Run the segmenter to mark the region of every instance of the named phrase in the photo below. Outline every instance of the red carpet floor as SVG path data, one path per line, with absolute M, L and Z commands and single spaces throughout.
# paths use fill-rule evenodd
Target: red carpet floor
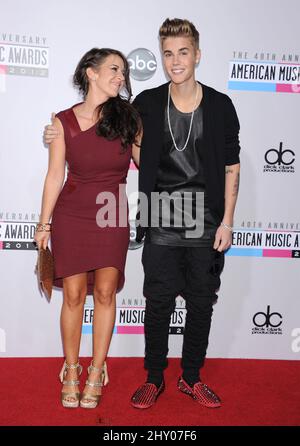
M 104 388 L 103 396 L 100 406 L 95 410 L 75 409 L 64 409 L 60 404 L 60 394 L 61 386 L 58 380 L 58 375 L 62 362 L 62 358 L 15 358 L 5 359 L 1 358 L 0 363 L 1 389 L 0 394 L 0 426 L 300 426 L 300 361 L 208 359 L 202 372 L 202 379 L 213 388 L 223 401 L 222 407 L 218 409 L 206 409 L 176 389 L 177 376 L 180 372 L 179 359 L 170 359 L 169 367 L 166 372 L 166 391 L 162 394 L 154 407 L 144 411 L 132 408 L 129 403 L 130 397 L 136 387 L 145 381 L 142 358 L 109 358 L 107 362 L 110 376 L 110 384 Z M 81 378 L 81 388 L 86 378 L 86 368 Z M 86 367 L 89 363 L 89 358 L 83 358 L 81 362 Z

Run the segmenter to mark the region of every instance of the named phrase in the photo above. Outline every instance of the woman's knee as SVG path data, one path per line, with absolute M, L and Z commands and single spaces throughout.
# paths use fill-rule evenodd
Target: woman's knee
M 84 289 L 64 289 L 64 302 L 70 309 L 74 309 L 83 306 L 85 301 L 87 291 L 84 287 Z
M 99 303 L 99 304 L 108 306 L 112 305 L 115 301 L 116 289 L 113 287 L 107 286 L 96 286 L 94 290 L 94 297 L 95 303 Z

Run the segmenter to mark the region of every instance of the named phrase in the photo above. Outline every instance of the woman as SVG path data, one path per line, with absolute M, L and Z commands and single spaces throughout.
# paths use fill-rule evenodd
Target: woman
M 83 96 L 84 101 L 56 114 L 53 124 L 59 135 L 50 143 L 48 172 L 45 180 L 40 221 L 34 238 L 39 248 L 46 248 L 50 235 L 55 267 L 55 285 L 63 288 L 63 303 L 61 313 L 61 326 L 65 360 L 59 377 L 63 384 L 61 400 L 64 407 L 96 408 L 99 403 L 102 386 L 108 384 L 108 378 L 105 360 L 109 347 L 115 320 L 116 292 L 124 284 L 124 269 L 129 239 L 129 229 L 127 215 L 127 200 L 120 204 L 119 184 L 125 186 L 131 155 L 137 164 L 139 148 L 136 144 L 141 134 L 139 115 L 129 103 L 131 92 L 128 61 L 118 50 L 94 48 L 86 53 L 79 62 L 73 77 L 73 82 Z M 88 371 L 88 379 L 80 400 L 78 384 L 82 368 L 78 361 L 85 298 L 87 294 L 93 294 L 94 300 L 93 333 L 93 358 Z M 101 213 L 101 205 L 107 205 L 104 198 L 108 192 L 116 199 L 108 211 L 109 215 L 125 213 L 125 225 L 119 224 L 119 218 L 115 221 L 106 221 Z M 68 177 L 63 187 L 66 162 L 68 166 Z M 125 90 L 126 98 L 120 92 Z

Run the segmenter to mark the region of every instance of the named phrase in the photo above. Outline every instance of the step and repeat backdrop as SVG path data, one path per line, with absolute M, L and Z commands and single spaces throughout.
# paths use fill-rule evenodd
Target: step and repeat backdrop
M 236 213 L 232 247 L 227 253 L 218 302 L 215 306 L 208 357 L 239 358 L 300 359 L 300 306 L 299 283 L 300 272 L 299 157 L 300 51 L 299 0 L 251 0 L 189 0 L 184 2 L 177 0 L 115 0 L 113 4 L 100 0 L 54 0 L 46 2 L 35 0 L 12 0 L 0 4 L 0 141 L 1 153 L 0 176 L 0 268 L 1 272 L 0 305 L 0 357 L 59 356 L 63 354 L 60 332 L 60 310 L 63 291 L 55 289 L 50 304 L 39 291 L 35 271 L 37 252 L 32 241 L 35 225 L 39 218 L 41 195 L 48 162 L 48 149 L 42 141 L 43 127 L 50 122 L 51 113 L 66 109 L 80 100 L 72 86 L 71 78 L 77 63 L 83 54 L 93 46 L 118 48 L 129 58 L 134 95 L 167 81 L 161 60 L 158 36 L 158 28 L 166 17 L 177 17 L 190 19 L 200 31 L 201 61 L 197 70 L 197 80 L 229 95 L 235 104 L 241 124 L 241 186 Z M 116 322 L 109 356 L 144 356 L 143 322 L 145 301 L 142 290 L 143 274 L 141 263 L 142 244 L 135 243 L 135 232 L 133 226 L 127 260 L 125 286 L 118 295 Z M 170 327 L 170 356 L 180 356 L 185 317 L 185 301 L 179 296 Z M 91 355 L 93 301 L 90 295 L 85 304 L 82 334 L 81 356 Z M 128 193 L 131 221 L 133 225 L 137 192 L 138 171 L 132 165 L 128 174 Z

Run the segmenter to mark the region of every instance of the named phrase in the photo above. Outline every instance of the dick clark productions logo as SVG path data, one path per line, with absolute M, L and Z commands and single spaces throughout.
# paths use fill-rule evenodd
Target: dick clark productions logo
M 264 158 L 267 165 L 264 166 L 264 171 L 275 172 L 294 172 L 294 168 L 293 165 L 295 161 L 295 152 L 290 149 L 283 149 L 283 142 L 280 142 L 279 149 L 272 148 L 267 151 Z
M 256 327 L 261 328 L 263 327 L 268 328 L 270 327 L 275 328 L 279 327 L 282 323 L 282 316 L 280 313 L 276 312 L 271 313 L 270 310 L 270 305 L 268 305 L 267 308 L 267 312 L 257 312 L 253 317 L 253 322 Z

